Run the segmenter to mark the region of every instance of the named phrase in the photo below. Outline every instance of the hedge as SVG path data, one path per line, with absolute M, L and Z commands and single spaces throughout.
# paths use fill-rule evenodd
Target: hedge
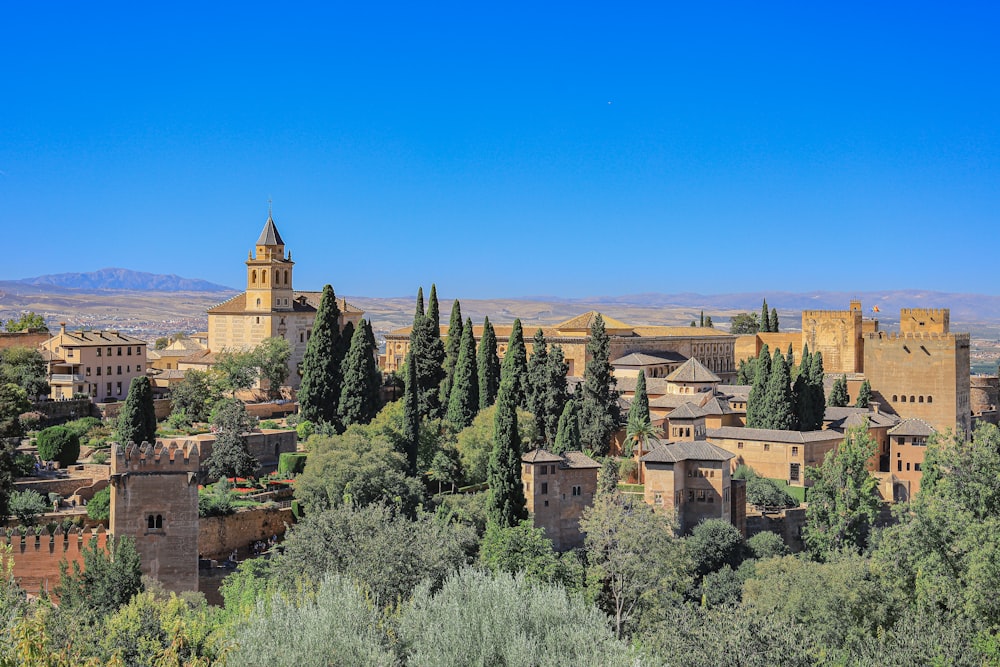
M 279 457 L 277 472 L 281 475 L 296 475 L 302 473 L 305 466 L 307 455 L 306 453 L 282 453 Z

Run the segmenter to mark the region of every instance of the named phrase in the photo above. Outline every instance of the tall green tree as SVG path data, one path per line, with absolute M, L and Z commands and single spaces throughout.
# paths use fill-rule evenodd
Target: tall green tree
M 771 366 L 771 356 L 769 346 L 764 343 L 757 357 L 755 363 L 754 381 L 748 396 L 746 424 L 747 428 L 766 428 L 766 416 L 765 412 L 767 389 L 770 380 Z
M 140 444 L 144 442 L 154 443 L 156 439 L 156 421 L 152 390 L 148 376 L 135 377 L 131 382 L 127 396 L 118 417 L 117 430 L 118 441 L 123 445 L 130 443 Z
M 736 385 L 752 385 L 754 382 L 756 371 L 756 359 L 754 358 L 744 360 L 740 360 L 738 367 L 737 378 Z
M 482 410 L 494 404 L 499 386 L 501 365 L 497 352 L 497 341 L 494 329 L 487 316 L 484 321 L 483 333 L 477 351 L 477 375 L 479 383 L 479 408 Z
M 105 549 L 98 547 L 96 538 L 92 539 L 83 550 L 83 568 L 75 561 L 69 566 L 64 559 L 60 564 L 60 580 L 55 592 L 59 596 L 61 608 L 73 609 L 75 614 L 88 614 L 100 618 L 116 611 L 144 589 L 141 572 L 141 560 L 132 538 L 123 536 L 116 539 L 109 535 Z
M 533 338 L 533 347 L 532 354 L 527 363 L 528 391 L 527 402 L 529 411 L 533 414 L 535 421 L 535 429 L 540 440 L 544 439 L 547 413 L 545 406 L 549 377 L 548 356 L 548 345 L 542 329 L 538 328 Z
M 0 350 L 0 384 L 12 383 L 21 387 L 26 391 L 29 398 L 33 399 L 47 394 L 49 390 L 47 378 L 47 365 L 39 350 L 22 346 L 15 346 Z
M 550 451 L 555 454 L 561 454 L 567 451 L 579 451 L 581 447 L 581 438 L 577 402 L 571 398 L 566 403 L 559 419 L 557 434 Z
M 501 371 L 501 384 L 506 377 L 511 378 L 510 389 L 514 398 L 516 406 L 526 410 L 530 409 L 528 401 L 530 386 L 528 376 L 526 350 L 522 326 L 520 319 L 515 319 L 508 342 L 507 349 L 502 362 Z
M 597 313 L 590 327 L 590 334 L 586 349 L 588 360 L 586 364 L 580 407 L 580 417 L 581 439 L 583 447 L 592 451 L 599 455 L 607 455 L 612 434 L 620 423 L 620 410 L 615 380 L 610 362 L 610 339 L 606 332 L 603 317 Z
M 417 377 L 416 365 L 411 347 L 406 363 L 406 374 L 404 395 L 403 399 L 404 403 L 403 443 L 406 456 L 408 473 L 412 476 L 416 475 L 419 448 L 420 422 L 420 389 Z
M 453 380 L 449 400 L 447 418 L 458 429 L 462 429 L 472 424 L 479 408 L 479 384 L 477 374 L 476 351 L 471 317 L 464 328 L 460 347 L 453 374 Z
M 812 356 L 812 364 L 810 370 L 811 404 L 814 430 L 821 428 L 824 420 L 826 403 L 825 396 L 824 382 L 825 376 L 822 353 L 817 350 Z
M 423 313 L 423 298 L 422 287 L 418 292 L 417 304 L 410 336 L 410 358 L 415 365 L 418 394 L 418 400 L 421 418 L 435 419 L 442 416 L 441 391 L 441 383 L 444 377 L 444 365 L 445 354 L 444 345 L 440 337 L 439 308 L 436 293 L 436 286 L 432 285 L 427 313 Z
M 344 381 L 339 404 L 339 415 L 341 422 L 345 427 L 354 424 L 368 424 L 380 409 L 379 392 L 381 377 L 375 361 L 374 339 L 370 337 L 369 324 L 363 320 L 352 335 L 351 345 L 344 364 Z
M 795 408 L 800 431 L 817 430 L 814 419 L 815 411 L 812 407 L 812 402 L 811 369 L 813 360 L 806 343 L 799 366 L 799 370 L 793 386 L 793 392 L 795 403 Z
M 820 560 L 825 560 L 843 548 L 859 552 L 865 548 L 871 528 L 877 516 L 881 501 L 878 491 L 878 481 L 869 473 L 868 463 L 878 445 L 871 439 L 866 424 L 848 429 L 844 440 L 837 448 L 827 453 L 821 467 L 806 467 L 806 477 L 814 482 L 810 490 L 803 538 L 811 553 Z
M 335 359 L 339 365 L 342 382 L 346 367 L 346 360 L 349 353 L 350 347 L 355 331 L 355 325 L 351 322 L 346 322 L 341 329 L 335 354 Z
M 779 325 L 778 314 L 775 308 L 772 308 L 769 319 L 769 328 L 770 332 L 777 333 L 779 332 Z
M 847 407 L 849 403 L 849 397 L 846 376 L 842 375 L 841 377 L 836 379 L 832 387 L 831 392 L 827 400 L 827 407 Z
M 489 488 L 487 511 L 488 521 L 500 527 L 512 527 L 528 517 L 525 498 L 521 480 L 521 443 L 516 412 L 517 376 L 512 373 L 505 373 L 502 379 L 497 399 L 494 429 L 494 443 L 487 469 Z
M 742 335 L 755 334 L 763 330 L 757 314 L 753 312 L 738 313 L 730 319 L 730 333 L 734 335 Z
M 659 436 L 661 432 L 659 428 L 652 425 L 649 410 L 648 396 L 646 390 L 646 383 L 644 371 L 640 370 L 638 376 L 634 396 L 630 406 L 626 422 L 626 437 L 625 442 L 631 452 L 635 453 L 637 457 L 645 448 L 647 442 L 651 439 Z
M 278 336 L 268 338 L 263 341 L 254 349 L 259 377 L 267 384 L 268 395 L 272 398 L 280 398 L 282 385 L 286 382 L 289 372 L 288 362 L 291 356 L 291 346 L 285 338 Z
M 258 460 L 249 452 L 244 435 L 252 430 L 256 424 L 256 420 L 248 414 L 243 403 L 236 399 L 226 399 L 218 405 L 212 420 L 216 439 L 206 465 L 211 476 L 216 478 L 229 477 L 251 477 L 255 475 L 259 466 Z
M 866 378 L 859 389 L 858 396 L 855 405 L 855 407 L 868 409 L 872 397 L 872 391 L 870 383 Z
M 791 430 L 797 427 L 794 398 L 791 390 L 789 369 L 784 355 L 776 349 L 772 361 L 771 370 L 766 390 L 763 414 L 761 416 L 765 428 L 781 430 Z
M 7 332 L 37 331 L 48 332 L 49 330 L 43 317 L 30 310 L 29 312 L 22 312 L 21 316 L 17 319 L 8 319 L 5 326 Z
M 551 444 L 556 440 L 559 422 L 569 397 L 567 379 L 568 365 L 565 360 L 562 348 L 558 345 L 552 345 L 549 350 L 546 371 L 547 376 L 544 405 L 545 418 L 544 441 Z
M 302 419 L 314 423 L 336 424 L 342 383 L 340 364 L 335 352 L 339 345 L 340 333 L 340 313 L 333 288 L 329 284 L 324 286 L 320 303 L 302 362 L 302 380 L 298 391 L 299 409 Z
M 171 404 L 173 413 L 183 412 L 189 422 L 207 422 L 210 418 L 211 411 L 222 398 L 222 388 L 214 371 L 200 371 L 192 369 L 185 372 L 184 377 L 171 391 Z
M 444 406 L 449 406 L 452 383 L 452 379 L 462 343 L 463 325 L 460 303 L 457 298 L 453 303 L 449 322 L 448 335 L 445 343 L 444 376 L 441 385 L 441 401 Z
M 16 446 L 24 431 L 19 416 L 31 409 L 26 390 L 13 383 L 0 384 L 0 439 L 13 439 Z
M 223 349 L 216 357 L 214 368 L 219 373 L 223 386 L 230 391 L 233 397 L 239 392 L 249 390 L 259 378 L 258 361 L 257 356 L 253 350 L 231 349 Z
M 760 332 L 765 333 L 771 332 L 770 323 L 770 316 L 766 300 L 764 298 L 760 318 Z

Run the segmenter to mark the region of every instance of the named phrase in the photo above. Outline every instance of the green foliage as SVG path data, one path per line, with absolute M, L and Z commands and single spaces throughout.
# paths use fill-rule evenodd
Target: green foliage
M 305 453 L 296 453 L 286 452 L 280 454 L 277 470 L 278 474 L 288 476 L 297 475 L 303 472 L 305 467 L 308 455 Z
M 104 423 L 98 418 L 89 416 L 66 422 L 63 426 L 81 439 L 96 428 L 104 427 Z
M 538 328 L 532 339 L 533 348 L 531 357 L 527 360 L 527 409 L 534 415 L 535 423 L 535 431 L 544 437 L 546 422 L 545 400 L 547 392 L 548 377 L 548 345 L 542 329 Z
M 632 504 L 616 494 L 599 494 L 593 506 L 584 510 L 580 526 L 584 534 L 589 567 L 588 576 L 602 606 L 612 618 L 617 637 L 621 637 L 629 626 L 652 606 L 676 604 L 690 585 L 692 566 L 683 541 L 676 537 L 670 519 L 641 502 Z
M 773 333 L 779 333 L 779 324 L 778 315 L 776 309 L 772 308 L 770 313 L 769 324 L 769 331 Z
M 556 454 L 561 454 L 567 451 L 579 451 L 582 446 L 577 402 L 569 398 L 566 402 L 559 419 L 557 433 L 551 451 Z
M 768 418 L 765 412 L 765 408 L 767 400 L 767 390 L 769 385 L 771 369 L 771 352 L 766 342 L 762 347 L 755 361 L 754 376 L 753 382 L 747 401 L 746 428 L 764 428 Z
M 314 591 L 311 587 L 286 594 L 272 593 L 258 600 L 249 615 L 229 629 L 229 648 L 220 664 L 243 667 L 270 667 L 276 665 L 364 665 L 389 667 L 398 664 L 388 645 L 379 610 L 349 578 L 331 574 L 323 578 Z
M 610 362 L 610 340 L 606 332 L 603 319 L 600 314 L 596 314 L 592 323 L 586 348 L 587 360 L 579 408 L 579 420 L 582 447 L 599 455 L 605 455 L 608 451 L 613 432 L 619 426 L 620 412 L 616 382 Z
M 518 427 L 516 408 L 518 378 L 517 374 L 509 369 L 505 361 L 504 373 L 496 405 L 494 428 L 494 442 L 488 465 L 487 478 L 490 488 L 489 521 L 503 527 L 513 526 L 528 516 L 520 472 L 522 447 Z
M 770 316 L 766 300 L 764 298 L 760 315 L 760 333 L 767 333 L 772 332 Z
M 37 437 L 38 456 L 44 461 L 57 461 L 63 468 L 76 462 L 80 453 L 80 439 L 74 432 L 63 426 L 53 426 L 40 431 Z
M 343 383 L 339 406 L 339 414 L 341 422 L 345 427 L 354 424 L 368 424 L 377 413 L 380 407 L 380 395 L 381 377 L 375 361 L 375 341 L 368 322 L 362 320 L 352 337 L 349 350 L 344 362 Z
M 787 546 L 778 534 L 766 531 L 758 533 L 747 539 L 746 544 L 749 553 L 749 557 L 762 560 L 771 558 L 787 556 L 789 551 Z
M 603 461 L 599 472 L 596 492 L 598 496 L 606 496 L 618 494 L 620 485 L 620 463 L 611 457 L 606 457 Z
M 736 569 L 742 561 L 743 553 L 743 540 L 741 534 L 727 519 L 707 519 L 695 526 L 687 540 L 688 548 L 693 557 L 696 575 L 703 576 L 727 566 Z
M 545 537 L 545 531 L 541 528 L 535 528 L 530 520 L 525 520 L 514 526 L 503 527 L 490 523 L 481 542 L 479 557 L 482 564 L 493 572 L 522 573 L 531 580 L 545 582 L 560 582 L 567 578 L 562 562 L 553 549 L 551 540 Z
M 232 490 L 232 485 L 226 477 L 222 477 L 219 481 L 208 487 L 199 490 L 198 499 L 199 518 L 228 515 L 235 512 L 235 494 Z
M 760 424 L 757 428 L 784 430 L 793 430 L 798 426 L 795 411 L 795 401 L 792 393 L 790 373 L 785 357 L 779 350 L 775 350 L 771 365 L 762 409 L 757 415 Z
M 216 355 L 216 361 L 212 368 L 219 373 L 221 386 L 234 396 L 237 392 L 249 390 L 253 386 L 260 376 L 257 356 L 253 350 L 224 349 Z
M 130 443 L 154 443 L 156 439 L 156 420 L 153 400 L 152 387 L 148 377 L 143 376 L 132 379 L 127 397 L 118 416 L 117 427 L 117 434 L 118 442 L 124 445 Z
M 25 477 L 32 476 L 35 471 L 35 464 L 36 460 L 34 456 L 28 453 L 20 452 L 13 456 L 13 468 L 15 476 L 20 477 Z M 4 455 L 2 452 L 0 456 Z
M 471 424 L 479 410 L 479 383 L 477 375 L 477 365 L 475 343 L 471 318 L 469 319 L 463 331 L 455 364 L 452 374 L 451 389 L 448 403 L 447 420 L 457 429 L 463 429 Z
M 9 513 L 15 517 L 22 526 L 34 526 L 36 517 L 50 510 L 52 506 L 42 495 L 35 491 L 30 489 L 21 491 L 15 491 L 10 495 L 9 506 Z
M 46 324 L 43 316 L 37 314 L 33 311 L 27 311 L 22 313 L 18 319 L 8 319 L 5 324 L 6 331 L 10 333 L 28 331 L 39 331 L 48 332 L 48 328 Z
M 440 327 L 436 286 L 432 284 L 427 314 L 423 312 L 422 287 L 418 292 L 417 306 L 411 329 L 408 366 L 413 365 L 418 390 L 418 411 L 421 419 L 434 419 L 443 417 L 440 392 L 444 374 L 445 348 L 440 336 Z
M 559 423 L 567 403 L 570 399 L 567 382 L 568 365 L 560 345 L 550 345 L 545 372 L 545 395 L 542 404 L 544 411 L 544 431 L 539 433 L 539 438 L 551 445 L 557 440 Z
M 734 335 L 738 335 L 757 334 L 761 329 L 761 324 L 757 313 L 740 313 L 730 318 L 730 333 Z
M 870 383 L 867 379 L 865 379 L 859 389 L 858 396 L 854 407 L 863 408 L 869 408 L 869 404 L 872 398 L 872 391 Z
M 346 505 L 364 506 L 381 502 L 398 506 L 403 512 L 412 514 L 422 497 L 422 487 L 418 480 L 406 475 L 407 465 L 405 458 L 384 438 L 371 435 L 361 427 L 353 426 L 341 435 L 328 436 L 316 435 L 309 440 L 309 456 L 302 474 L 295 481 L 295 495 L 305 506 L 309 513 Z
M 23 428 L 19 416 L 30 409 L 30 404 L 27 399 L 27 393 L 23 388 L 11 383 L 0 384 L 0 439 L 6 438 L 17 439 L 23 436 Z
M 250 454 L 243 435 L 252 430 L 256 424 L 256 420 L 248 414 L 243 403 L 236 399 L 226 399 L 218 404 L 212 421 L 216 440 L 212 447 L 212 452 L 206 462 L 206 466 L 211 476 L 216 478 L 229 477 L 249 477 L 255 475 L 259 466 L 257 459 Z
M 806 523 L 803 538 L 810 551 L 816 558 L 825 560 L 842 550 L 860 551 L 866 546 L 870 529 L 877 515 L 881 502 L 878 492 L 878 483 L 868 470 L 868 462 L 878 446 L 869 436 L 866 424 L 849 429 L 843 442 L 834 450 L 828 452 L 819 468 L 807 467 L 806 477 L 814 482 L 810 489 Z
M 132 597 L 143 590 L 139 555 L 131 538 L 108 536 L 106 550 L 98 547 L 96 538 L 91 540 L 83 551 L 83 567 L 75 560 L 70 568 L 65 561 L 60 563 L 60 582 L 55 592 L 59 596 L 61 606 L 79 613 L 90 612 L 100 617 L 112 613 L 130 601 Z
M 521 576 L 514 577 L 505 573 L 494 574 L 467 569 L 447 579 L 439 591 L 426 584 L 416 590 L 411 604 L 403 610 L 399 623 L 400 640 L 405 652 L 407 665 L 421 666 L 440 665 L 601 665 L 612 667 L 635 664 L 626 645 L 614 640 L 601 613 L 578 597 L 568 595 L 561 587 L 535 584 Z
M 49 390 L 47 379 L 47 365 L 39 350 L 32 348 L 20 346 L 15 346 L 0 350 L 0 384 L 14 384 L 24 389 L 28 397 L 33 398 L 47 394 Z
M 87 504 L 87 514 L 90 519 L 96 521 L 107 521 L 110 516 L 110 485 L 96 492 Z
M 528 397 L 530 393 L 530 380 L 528 376 L 526 348 L 520 319 L 515 319 L 508 342 L 508 346 L 502 361 L 500 377 L 501 386 L 509 377 L 509 390 L 513 398 L 515 406 L 520 409 L 529 410 Z
M 484 328 L 477 352 L 477 376 L 479 384 L 479 409 L 483 410 L 494 405 L 500 382 L 500 362 L 497 352 L 497 341 L 494 329 L 487 316 L 484 321 Z
M 828 407 L 847 407 L 849 403 L 849 396 L 847 386 L 846 376 L 842 376 L 836 379 L 833 385 L 829 396 L 826 403 Z
M 411 346 L 406 365 L 406 379 L 403 402 L 404 413 L 403 420 L 402 445 L 406 456 L 407 466 L 406 470 L 411 475 L 416 475 L 419 450 L 420 414 L 420 405 L 421 389 L 418 378 L 417 366 Z
M 756 374 L 756 357 L 739 361 L 736 384 L 741 385 L 754 385 Z
M 284 543 L 284 554 L 274 558 L 274 571 L 286 587 L 294 584 L 294 579 L 299 575 L 318 582 L 325 574 L 336 573 L 350 577 L 372 594 L 379 607 L 405 600 L 420 582 L 426 580 L 436 587 L 448 575 L 467 562 L 467 556 L 475 544 L 475 532 L 469 527 L 438 520 L 433 514 L 420 513 L 413 521 L 386 505 L 376 504 L 365 507 L 344 506 L 308 515 L 305 520 L 290 530 Z
M 302 362 L 302 379 L 297 395 L 302 419 L 317 423 L 336 423 L 342 384 L 341 369 L 341 360 L 335 355 L 339 345 L 340 331 L 340 312 L 333 289 L 330 285 L 324 285 L 321 301 Z
M 457 298 L 453 303 L 449 323 L 448 334 L 445 344 L 445 356 L 443 364 L 444 376 L 441 385 L 441 394 L 440 398 L 442 406 L 448 408 L 452 389 L 452 382 L 463 338 L 466 328 L 463 324 L 460 302 Z M 475 353 L 475 346 L 473 342 L 473 356 Z M 469 324 L 471 327 L 471 318 Z
M 288 363 L 291 356 L 291 347 L 288 341 L 282 336 L 265 338 L 253 351 L 253 355 L 258 377 L 267 384 L 268 391 L 270 398 L 279 398 L 281 394 L 280 389 L 289 375 Z
M 824 392 L 824 380 L 825 374 L 823 364 L 822 352 L 816 351 L 812 356 L 811 365 L 809 370 L 810 376 L 810 405 L 812 412 L 814 430 L 818 430 L 822 427 L 825 411 L 826 402 Z
M 456 435 L 456 444 L 465 483 L 470 485 L 486 482 L 488 465 L 493 448 L 496 412 L 496 405 L 480 411 L 471 424 Z M 521 436 L 521 448 L 526 451 L 533 439 L 532 420 L 530 413 L 517 411 L 518 432 Z M 521 425 L 527 426 L 522 433 Z
M 17 472 L 15 461 L 16 451 L 14 442 L 10 441 L 6 442 L 0 438 L 0 520 L 8 516 L 10 495 L 12 493 Z
M 206 372 L 192 369 L 186 371 L 183 378 L 171 391 L 171 406 L 174 413 L 183 413 L 189 423 L 198 422 L 208 422 L 213 409 L 222 398 L 221 382 L 216 379 L 217 374 L 213 372 Z

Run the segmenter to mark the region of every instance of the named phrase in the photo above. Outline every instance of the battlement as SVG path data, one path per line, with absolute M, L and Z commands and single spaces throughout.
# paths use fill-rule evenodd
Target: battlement
M 130 469 L 139 468 L 146 470 L 153 468 L 167 468 L 174 470 L 197 471 L 199 467 L 199 450 L 196 444 L 192 442 L 178 443 L 174 442 L 166 443 L 157 442 L 153 443 L 144 442 L 140 444 L 132 443 L 126 445 L 114 444 L 112 450 L 112 474 L 124 472 Z
M 909 308 L 900 310 L 900 331 L 905 332 L 930 331 L 942 333 L 948 333 L 950 325 L 950 309 Z
M 970 334 L 966 333 L 947 333 L 931 331 L 899 332 L 886 332 L 880 331 L 865 334 L 865 338 L 871 341 L 910 341 L 931 340 L 952 341 L 958 343 L 965 342 L 967 345 L 970 341 Z
M 848 319 L 861 318 L 861 310 L 802 310 L 802 316 L 804 320 L 806 318 L 836 320 L 844 320 Z

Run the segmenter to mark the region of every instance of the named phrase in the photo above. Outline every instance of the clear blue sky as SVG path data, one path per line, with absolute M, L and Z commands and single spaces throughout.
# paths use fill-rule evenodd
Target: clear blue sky
M 446 297 L 557 295 L 570 297 L 652 292 L 914 288 L 999 293 L 996 234 L 1000 225 L 1000 12 L 994 3 L 939 4 L 693 3 L 416 3 L 232 4 L 121 4 L 16 2 L 1 8 L 0 203 L 5 249 L 1 279 L 112 266 L 202 278 L 242 288 L 245 256 L 263 225 L 272 196 L 276 221 L 297 263 L 296 287 L 313 290 L 330 281 L 341 295 L 408 295 L 434 281 Z

